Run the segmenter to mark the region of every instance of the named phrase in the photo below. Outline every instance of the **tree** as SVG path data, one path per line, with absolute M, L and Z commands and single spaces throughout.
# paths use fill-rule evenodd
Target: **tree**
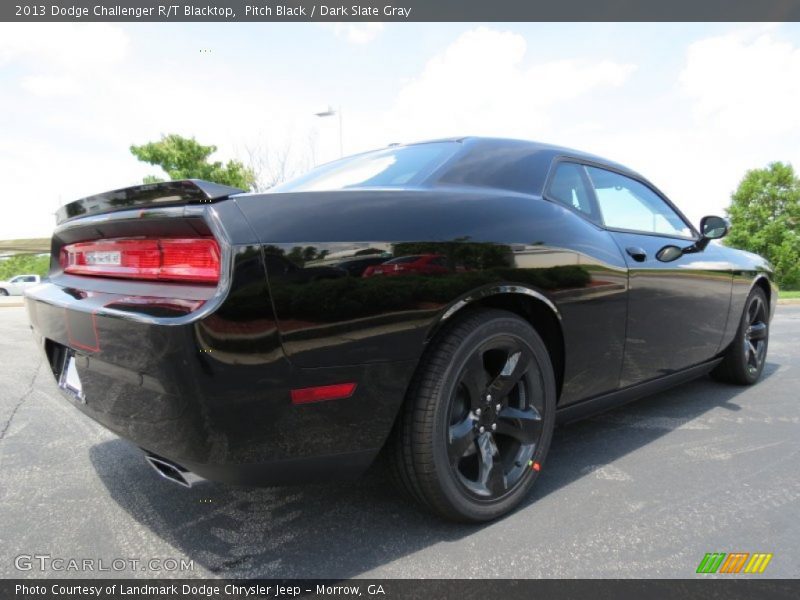
M 314 135 L 309 135 L 307 149 L 298 151 L 291 143 L 287 142 L 282 145 L 271 144 L 268 148 L 258 144 L 244 147 L 248 158 L 246 164 L 248 169 L 252 172 L 255 181 L 254 190 L 261 192 L 269 189 L 311 169 L 316 163 L 316 139 Z
M 779 286 L 786 289 L 800 289 L 800 200 L 800 181 L 791 165 L 775 161 L 764 168 L 748 171 L 733 195 L 731 205 L 727 210 L 732 225 L 731 232 L 725 241 L 727 245 L 760 254 L 774 265 Z
M 129 150 L 140 161 L 160 166 L 172 180 L 189 179 L 201 179 L 248 190 L 255 188 L 255 177 L 253 171 L 236 160 L 230 160 L 224 164 L 219 161 L 209 162 L 209 156 L 218 150 L 214 145 L 205 146 L 200 144 L 193 138 L 186 138 L 176 134 L 162 136 L 160 141 L 148 143 L 140 146 L 132 145 Z M 148 176 L 143 179 L 146 184 L 163 180 L 155 176 Z
M 21 274 L 37 274 L 41 276 L 45 276 L 49 269 L 50 263 L 50 259 L 49 255 L 44 256 L 40 255 L 24 254 L 17 254 L 0 260 L 0 280 L 4 281 Z
M 315 260 L 321 260 L 328 254 L 327 250 L 318 251 L 317 247 L 309 246 L 304 247 L 300 246 L 294 246 L 286 256 L 291 262 L 300 267 L 302 267 L 308 262 Z

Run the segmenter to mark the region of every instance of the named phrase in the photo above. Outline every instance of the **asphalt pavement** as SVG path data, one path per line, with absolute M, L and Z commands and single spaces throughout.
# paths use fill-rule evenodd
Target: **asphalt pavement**
M 520 509 L 502 520 L 480 527 L 444 523 L 406 504 L 377 467 L 356 483 L 253 489 L 205 483 L 187 490 L 158 477 L 135 447 L 111 434 L 76 410 L 58 394 L 51 372 L 34 345 L 22 307 L 0 307 L 0 557 L 0 577 L 319 577 L 323 578 L 520 577 L 690 578 L 707 552 L 766 552 L 774 555 L 762 577 L 800 578 L 800 305 L 780 305 L 773 321 L 768 359 L 762 381 L 750 388 L 723 385 L 705 378 L 556 431 L 549 458 L 536 488 Z M 94 571 L 78 571 L 71 567 L 89 564 Z

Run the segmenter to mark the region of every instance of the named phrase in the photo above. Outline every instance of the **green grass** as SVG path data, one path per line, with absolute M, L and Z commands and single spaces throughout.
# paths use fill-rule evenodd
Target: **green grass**
M 781 290 L 779 293 L 779 299 L 800 299 L 800 290 L 795 291 Z

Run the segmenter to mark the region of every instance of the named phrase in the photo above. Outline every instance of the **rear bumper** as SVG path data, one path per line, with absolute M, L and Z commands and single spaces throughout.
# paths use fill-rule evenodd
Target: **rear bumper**
M 413 361 L 379 363 L 315 369 L 294 367 L 284 356 L 270 309 L 262 290 L 234 285 L 228 296 L 210 309 L 179 316 L 143 316 L 135 311 L 127 314 L 108 307 L 121 305 L 114 293 L 83 293 L 57 283 L 43 284 L 28 292 L 25 302 L 35 336 L 49 360 L 56 381 L 63 366 L 63 352 L 71 353 L 81 383 L 83 400 L 66 390 L 61 391 L 78 409 L 119 436 L 208 480 L 255 485 L 282 484 L 357 476 L 371 463 L 388 435 L 414 368 Z M 345 399 L 302 405 L 291 404 L 290 389 L 357 381 L 356 393 Z

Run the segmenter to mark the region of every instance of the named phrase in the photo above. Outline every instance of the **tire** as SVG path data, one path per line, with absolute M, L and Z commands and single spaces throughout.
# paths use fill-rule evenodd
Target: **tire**
M 479 309 L 466 314 L 442 330 L 423 355 L 387 448 L 395 480 L 408 495 L 430 511 L 449 520 L 474 523 L 492 520 L 512 510 L 526 495 L 537 479 L 550 445 L 555 419 L 556 385 L 549 354 L 541 338 L 527 322 L 513 313 L 492 309 Z
M 769 338 L 769 305 L 764 290 L 757 286 L 750 292 L 734 339 L 725 352 L 723 361 L 712 371 L 712 377 L 720 381 L 741 385 L 752 385 L 759 379 L 763 370 L 767 353 Z
M 0 296 L 8 296 L 9 294 L 7 290 L 2 288 L 0 288 Z

